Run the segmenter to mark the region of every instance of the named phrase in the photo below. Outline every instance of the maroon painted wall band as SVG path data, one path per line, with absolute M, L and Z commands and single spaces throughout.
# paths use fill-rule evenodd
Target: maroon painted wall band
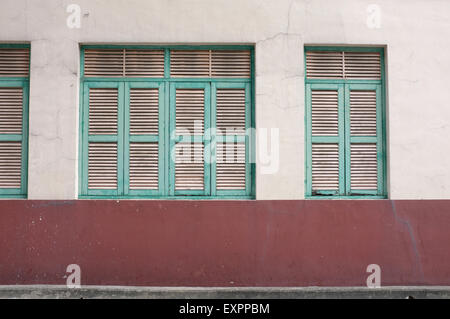
M 50 284 L 65 285 L 66 266 L 74 263 L 81 266 L 81 285 L 187 286 L 366 286 L 366 267 L 370 264 L 381 265 L 381 285 L 450 285 L 450 200 L 406 200 L 402 201 L 380 200 L 222 201 L 96 200 L 59 201 L 1 200 L 0 205 L 0 285 L 29 284 Z

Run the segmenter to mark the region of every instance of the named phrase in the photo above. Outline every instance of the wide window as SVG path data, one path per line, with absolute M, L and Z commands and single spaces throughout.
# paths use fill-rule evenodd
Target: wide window
M 7 45 L 0 45 L 0 197 L 26 197 L 27 191 L 27 174 L 28 102 L 29 78 L 29 70 L 30 52 L 29 45 L 20 45 L 11 44 Z
M 254 194 L 254 165 L 251 160 L 252 139 L 249 133 L 253 126 L 252 97 L 252 69 L 253 47 L 184 47 L 84 46 L 82 50 L 82 86 L 81 129 L 82 133 L 80 173 L 81 177 L 80 190 L 81 197 L 138 197 L 159 198 L 179 196 L 184 197 L 193 196 L 209 198 L 251 198 Z
M 306 47 L 305 52 L 306 74 L 306 144 L 307 154 L 306 169 L 307 173 L 306 184 L 306 197 L 337 197 L 358 196 L 380 198 L 386 197 L 385 141 L 384 82 L 383 50 L 376 48 L 348 48 Z

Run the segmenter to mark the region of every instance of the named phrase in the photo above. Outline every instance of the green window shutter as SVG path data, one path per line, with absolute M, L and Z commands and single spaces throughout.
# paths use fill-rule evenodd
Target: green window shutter
M 341 84 L 308 84 L 307 86 L 308 146 L 309 160 L 308 193 L 311 195 L 339 195 L 345 191 L 343 181 L 345 177 L 344 168 L 345 145 L 344 144 L 344 86 Z
M 0 197 L 25 197 L 27 192 L 27 159 L 28 137 L 28 101 L 29 79 L 29 69 L 30 51 L 28 45 L 0 45 Z
M 147 78 L 164 76 L 164 68 L 165 54 L 164 50 L 151 50 L 105 49 L 86 49 L 84 52 L 84 76 L 89 77 L 143 77 Z
M 251 52 L 248 50 L 237 50 L 233 51 L 229 50 L 211 50 L 211 77 L 216 78 L 251 78 Z
M 170 194 L 179 195 L 210 195 L 210 174 L 209 147 L 210 135 L 209 131 L 210 125 L 210 83 L 171 83 L 171 114 L 176 115 L 172 117 L 171 126 L 171 144 L 172 154 L 171 185 Z
M 347 51 L 338 51 L 328 50 L 324 51 L 318 50 L 307 50 L 305 55 L 306 57 L 306 75 L 307 79 L 326 79 L 324 80 L 336 79 L 376 80 L 381 80 L 381 52 L 369 52 Z
M 0 78 L 10 78 L 14 77 L 27 78 L 29 77 L 30 51 L 29 47 L 20 45 L 15 46 L 15 45 L 4 46 L 0 45 Z
M 386 193 L 385 187 L 384 114 L 383 95 L 384 89 L 382 49 L 363 49 L 323 48 L 307 48 L 305 53 L 306 69 L 306 139 L 307 161 L 306 196 L 367 196 L 384 197 Z
M 170 53 L 170 73 L 171 77 L 178 78 L 182 78 L 209 77 L 210 73 L 210 50 L 172 50 Z
M 346 189 L 347 194 L 352 195 L 378 195 L 383 194 L 384 184 L 384 166 L 383 139 L 381 91 L 381 85 L 377 84 L 346 84 L 346 124 L 346 148 L 347 152 L 346 159 L 347 166 Z
M 86 46 L 81 49 L 83 91 L 82 112 L 81 174 L 80 193 L 82 197 L 120 197 L 155 198 L 180 196 L 210 198 L 233 197 L 252 198 L 254 189 L 253 176 L 254 164 L 250 163 L 253 137 L 246 134 L 253 124 L 252 111 L 252 67 L 253 54 L 251 48 L 221 47 L 197 47 L 179 46 L 171 47 L 125 46 Z M 215 162 L 217 153 L 226 161 Z M 216 134 L 215 125 L 222 133 Z
M 213 98 L 212 121 L 212 126 L 217 129 L 213 132 L 212 147 L 212 155 L 215 161 L 213 161 L 212 178 L 213 194 L 218 195 L 246 195 L 250 194 L 250 171 L 251 173 L 249 154 L 249 137 L 246 133 L 250 126 L 250 85 L 247 83 L 233 83 L 219 82 L 213 84 L 212 93 Z
M 153 78 L 157 78 L 164 77 L 165 50 L 124 50 L 124 56 L 125 64 L 124 68 L 126 77 L 136 77 Z
M 132 82 L 126 83 L 125 117 L 125 150 L 124 154 L 125 168 L 125 195 L 162 195 L 164 177 L 163 169 L 164 135 L 162 123 L 164 119 L 164 85 L 161 83 L 147 82 Z
M 84 94 L 84 102 L 87 107 L 85 121 L 86 126 L 85 135 L 86 140 L 84 156 L 86 157 L 85 178 L 86 176 L 85 193 L 92 195 L 120 195 L 123 185 L 123 162 L 120 156 L 123 152 L 123 104 L 124 88 L 122 83 L 116 82 L 107 82 L 95 83 L 85 83 Z

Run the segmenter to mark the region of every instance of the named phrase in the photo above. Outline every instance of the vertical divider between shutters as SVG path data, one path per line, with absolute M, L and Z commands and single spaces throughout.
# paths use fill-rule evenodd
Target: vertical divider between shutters
M 351 132 L 350 125 L 351 127 L 350 116 L 350 89 L 349 84 L 345 84 L 345 105 L 344 103 L 345 111 L 344 109 L 345 117 L 344 121 L 345 125 L 344 133 L 345 139 L 344 145 L 345 157 L 345 195 L 350 195 L 351 189 Z
M 377 147 L 376 145 L 377 151 L 377 169 L 378 173 L 377 178 L 378 185 L 377 186 L 377 194 L 383 194 L 384 188 L 384 173 L 383 166 L 384 168 L 383 157 L 383 144 L 384 146 L 383 139 L 383 117 L 381 105 L 381 86 L 376 84 L 376 123 Z
M 256 110 L 255 105 L 256 101 L 255 68 L 255 51 L 253 47 L 251 50 L 251 83 L 250 87 L 251 93 L 251 101 L 250 108 L 251 120 L 250 124 L 252 129 L 251 130 L 250 143 L 249 147 L 251 152 L 250 159 L 251 157 L 251 180 L 250 195 L 256 196 Z
M 204 195 L 211 196 L 211 107 L 212 109 L 211 100 L 211 84 L 206 82 L 204 90 L 205 97 L 204 106 L 204 134 L 203 138 L 204 144 L 203 146 L 204 148 Z
M 164 186 L 162 191 L 162 195 L 166 196 L 170 195 L 170 189 L 171 185 L 170 180 L 171 173 L 170 169 L 171 155 L 171 150 L 170 113 L 171 109 L 170 98 L 171 87 L 169 82 L 164 82 L 164 94 L 163 117 L 163 124 L 164 134 L 163 139 L 164 143 L 163 148 L 164 178 Z
M 382 152 L 383 162 L 382 161 L 383 173 L 381 177 L 382 179 L 382 183 L 383 187 L 381 189 L 382 193 L 379 194 L 388 196 L 387 182 L 388 184 L 387 173 L 387 155 L 388 157 L 387 150 L 387 122 L 386 124 L 387 118 L 387 100 L 386 102 L 387 97 L 386 93 L 385 60 L 385 48 L 380 52 L 381 64 L 381 86 L 380 90 L 381 98 L 380 100 L 381 104 L 380 106 L 381 110 L 381 117 L 382 127 L 381 135 L 379 138 L 379 142 L 381 138 L 382 149 L 381 147 Z
M 160 82 L 158 86 L 158 195 L 163 195 L 163 191 L 165 187 L 165 161 L 166 163 L 165 156 L 165 147 L 164 149 L 165 141 L 164 143 L 165 135 L 164 119 L 165 115 L 164 111 L 165 99 L 165 82 Z
M 164 78 L 166 79 L 170 78 L 170 49 L 166 48 L 165 50 L 164 57 Z
M 250 83 L 246 83 L 245 86 L 245 137 L 244 135 L 245 141 L 245 194 L 250 196 L 251 192 L 251 181 L 252 175 L 250 153 L 251 145 L 251 136 L 249 136 L 249 130 L 251 126 L 251 100 Z
M 28 177 L 28 128 L 29 92 L 29 81 L 23 81 L 22 84 L 23 91 L 22 110 L 22 149 L 21 180 L 21 194 L 27 194 Z
M 210 130 L 211 138 L 209 143 L 210 147 L 210 170 L 211 174 L 210 175 L 211 193 L 212 197 L 217 195 L 216 179 L 217 155 L 217 125 L 216 121 L 217 105 L 217 88 L 216 83 L 211 83 L 211 98 L 210 103 L 211 107 L 210 126 L 212 129 Z
M 84 82 L 83 89 L 83 134 L 82 138 L 83 142 L 82 149 L 82 194 L 87 196 L 88 192 L 88 149 L 89 143 L 88 136 L 89 114 L 89 84 Z
M 78 149 L 78 196 L 84 195 L 86 194 L 83 189 L 85 181 L 83 166 L 85 162 L 84 155 L 84 144 L 86 144 L 86 140 L 84 134 L 85 129 L 84 126 L 84 115 L 85 111 L 84 110 L 85 106 L 84 97 L 84 87 L 85 83 L 83 82 L 84 72 L 84 51 L 85 51 L 84 47 L 81 47 L 80 52 L 80 76 L 81 82 L 79 88 L 79 105 L 80 103 L 79 112 L 79 130 L 80 134 L 78 144 L 79 142 Z
M 125 176 L 124 167 L 124 159 L 125 155 L 124 144 L 124 136 L 125 138 L 124 129 L 124 123 L 125 111 L 124 113 L 125 95 L 124 93 L 125 89 L 125 83 L 118 83 L 118 121 L 117 144 L 117 171 L 118 169 L 117 176 L 117 191 L 118 195 L 123 195 L 124 191 L 124 174 Z
M 164 91 L 164 96 L 163 105 L 161 106 L 162 116 L 160 116 L 161 121 L 160 124 L 164 134 L 161 136 L 164 138 L 159 140 L 163 142 L 163 144 L 160 150 L 162 150 L 163 171 L 161 195 L 166 196 L 171 195 L 171 186 L 172 184 L 170 179 L 171 173 L 170 167 L 172 158 L 171 153 L 172 148 L 171 139 L 171 127 L 170 123 L 171 119 L 170 112 L 171 114 L 171 102 L 170 98 L 171 90 L 170 82 L 166 81 L 163 83 Z M 167 80 L 170 76 L 170 49 L 166 48 L 164 58 L 165 56 L 164 65 L 164 76 Z
M 176 134 L 175 130 L 176 112 L 176 88 L 175 83 L 170 83 L 169 111 L 170 114 L 169 119 L 169 161 L 169 172 L 168 176 L 169 180 L 169 196 L 173 196 L 175 193 L 175 142 Z
M 346 123 L 345 110 L 346 106 L 344 85 L 339 83 L 338 88 L 338 128 L 339 134 L 338 132 L 339 138 L 339 195 L 344 195 L 345 191 L 346 180 L 345 169 L 344 171 L 346 160 L 346 149 L 345 145 L 346 141 L 346 136 L 345 131 L 347 126 Z
M 130 191 L 130 129 L 130 90 L 131 82 L 125 82 L 122 84 L 124 87 L 124 95 L 123 99 L 124 101 L 123 112 L 118 114 L 123 114 L 124 121 L 123 124 L 123 152 L 118 151 L 118 155 L 123 161 L 123 195 L 128 195 Z
M 306 126 L 305 124 L 306 136 L 306 177 L 305 181 L 306 189 L 306 195 L 311 197 L 312 193 L 312 144 L 311 137 L 312 133 L 311 116 L 312 109 L 311 102 L 311 84 L 306 84 L 306 95 L 305 100 L 306 98 L 305 104 L 306 108 L 305 112 Z

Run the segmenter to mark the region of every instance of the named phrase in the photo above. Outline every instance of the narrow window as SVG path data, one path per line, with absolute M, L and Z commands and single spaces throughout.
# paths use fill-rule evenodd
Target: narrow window
M 174 46 L 170 47 L 110 47 L 86 46 L 82 49 L 82 132 L 80 176 L 80 193 L 82 197 L 116 197 L 159 198 L 184 197 L 227 198 L 252 198 L 253 166 L 250 162 L 251 135 L 247 132 L 252 126 L 252 64 L 253 48 L 240 46 L 219 48 Z
M 29 72 L 30 50 L 28 45 L 6 45 L 0 45 L 0 197 L 26 197 L 27 191 L 27 172 L 28 106 Z
M 336 197 L 357 196 L 380 198 L 386 197 L 385 170 L 384 85 L 384 60 L 383 49 L 373 48 L 349 48 L 307 47 L 305 51 L 306 73 L 306 141 L 307 153 L 306 170 L 307 174 L 306 185 L 306 196 L 323 197 L 327 196 Z

